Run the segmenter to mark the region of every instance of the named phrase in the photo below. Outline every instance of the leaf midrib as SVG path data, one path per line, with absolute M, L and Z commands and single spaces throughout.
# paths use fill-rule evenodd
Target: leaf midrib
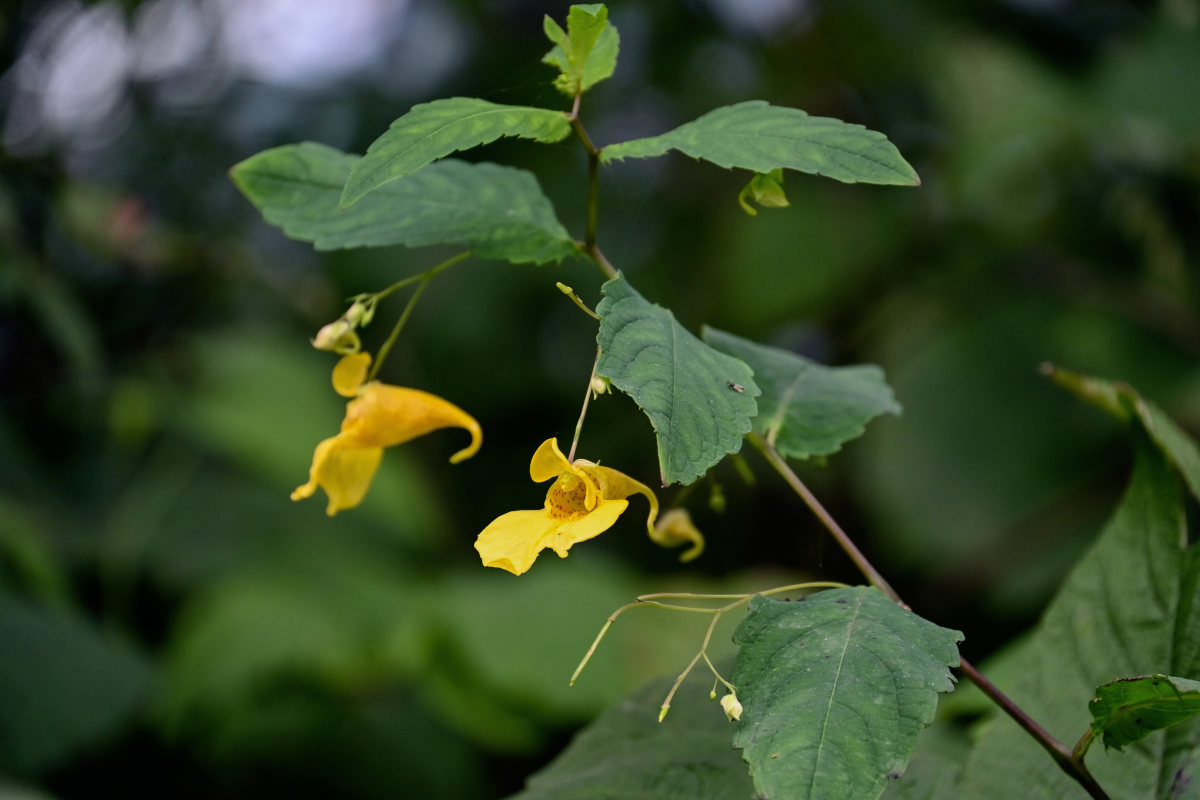
M 300 180 L 265 172 L 253 172 L 262 180 L 271 181 L 288 186 L 307 186 L 314 187 L 320 190 L 337 190 L 342 184 L 312 180 Z M 487 205 L 455 204 L 433 198 L 406 198 L 416 205 L 434 208 L 444 208 L 450 210 L 468 209 L 474 211 L 487 209 Z M 514 224 L 524 224 L 539 230 L 557 234 L 557 232 L 543 227 L 536 221 L 532 221 L 528 216 L 522 220 L 514 221 Z M 379 190 L 386 194 L 387 188 Z
M 862 606 L 864 596 L 864 592 L 860 590 L 856 603 L 855 609 L 847 630 L 845 640 L 830 693 L 825 718 L 822 722 L 820 740 L 817 749 L 817 755 L 814 765 L 809 787 L 808 796 L 812 797 L 815 786 L 826 739 L 826 732 L 832 714 L 833 700 L 837 693 L 837 688 L 842 672 L 842 668 Z
M 466 116 L 459 116 L 422 136 L 384 162 L 383 167 L 388 168 L 414 148 L 447 129 L 455 125 L 480 117 L 491 114 L 519 111 L 547 112 L 551 114 L 560 113 L 549 109 L 521 106 L 498 106 L 472 113 Z M 486 140 L 480 143 L 485 144 L 492 140 Z M 499 134 L 494 138 L 499 138 L 505 134 Z M 401 131 L 405 129 L 401 127 L 397 130 Z M 456 148 L 455 152 L 463 148 Z
M 767 443 L 774 447 L 785 416 L 787 408 L 807 368 L 801 368 L 797 373 L 795 377 L 782 394 L 778 408 L 767 430 Z

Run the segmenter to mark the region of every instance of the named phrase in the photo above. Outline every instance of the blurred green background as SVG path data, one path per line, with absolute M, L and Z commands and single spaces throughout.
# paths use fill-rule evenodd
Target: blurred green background
M 594 352 L 594 326 L 554 288 L 562 280 L 594 305 L 602 276 L 584 261 L 538 268 L 472 260 L 431 284 L 381 377 L 441 394 L 478 417 L 486 436 L 479 456 L 453 468 L 444 460 L 464 443 L 461 432 L 442 432 L 390 451 L 364 505 L 329 520 L 323 499 L 291 504 L 287 493 L 305 480 L 313 446 L 339 425 L 343 403 L 328 388 L 331 359 L 306 341 L 345 308 L 342 299 L 430 267 L 453 251 L 392 249 L 318 254 L 263 223 L 225 176 L 229 166 L 269 146 L 310 139 L 358 153 L 411 104 L 453 94 L 562 108 L 542 56 L 541 15 L 565 16 L 566 4 L 416 0 L 162 0 L 88 3 L 10 2 L 0 12 L 3 114 L 0 192 L 0 798 L 193 797 L 501 798 L 513 792 L 589 718 L 648 678 L 679 671 L 698 645 L 704 621 L 648 609 L 623 617 L 576 688 L 566 680 L 607 613 L 642 591 L 760 589 L 807 576 L 855 579 L 844 558 L 751 451 L 752 485 L 725 463 L 684 499 L 709 539 L 708 555 L 682 569 L 641 532 L 641 500 L 612 531 L 519 577 L 481 568 L 471 542 L 496 514 L 541 505 L 544 491 L 523 477 L 531 452 L 549 435 L 569 442 Z M 583 117 L 598 144 L 660 133 L 717 106 L 757 97 L 884 131 L 923 176 L 920 190 L 842 185 L 789 173 L 790 208 L 747 217 L 735 201 L 747 177 L 675 156 L 616 165 L 602 176 L 600 245 L 641 291 L 694 330 L 705 323 L 835 364 L 875 361 L 885 368 L 905 414 L 873 422 L 862 440 L 801 473 L 919 613 L 967 633 L 964 653 L 979 660 L 1028 625 L 1110 510 L 1129 468 L 1117 425 L 1055 389 L 1036 372 L 1041 361 L 1127 381 L 1199 432 L 1200 4 L 1194 0 L 840 0 L 616 0 L 609 8 L 622 37 L 617 75 L 587 96 Z M 592 407 L 579 452 L 651 482 L 656 471 L 651 427 L 627 398 L 603 397 Z M 572 233 L 581 237 L 586 163 L 576 142 L 550 146 L 508 141 L 467 154 L 534 170 Z M 377 348 L 404 300 L 385 303 L 365 343 Z M 709 508 L 715 486 L 729 501 L 722 515 Z

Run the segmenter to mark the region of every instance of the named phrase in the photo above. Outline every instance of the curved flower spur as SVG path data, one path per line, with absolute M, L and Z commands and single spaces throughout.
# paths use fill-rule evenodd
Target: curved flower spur
M 362 501 L 380 464 L 384 448 L 397 445 L 439 429 L 450 427 L 465 428 L 471 435 L 472 443 L 449 458 L 453 464 L 475 455 L 482 443 L 482 431 L 477 421 L 455 405 L 435 395 L 419 390 L 391 385 L 372 380 L 364 383 L 371 360 L 370 353 L 358 352 L 343 356 L 332 372 L 332 384 L 338 394 L 351 398 L 339 434 L 321 441 L 316 447 L 310 471 L 309 481 L 292 492 L 291 499 L 298 500 L 311 497 L 319 486 L 328 496 L 327 514 L 333 517 L 338 511 L 355 507 Z

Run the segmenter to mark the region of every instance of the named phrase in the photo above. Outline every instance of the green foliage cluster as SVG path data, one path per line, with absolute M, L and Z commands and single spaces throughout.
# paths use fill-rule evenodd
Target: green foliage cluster
M 328 156 L 350 165 L 337 209 L 324 200 L 338 187 L 307 182 L 308 167 L 288 149 L 269 151 L 234 168 L 233 177 L 268 218 L 302 241 L 330 244 L 325 229 L 374 193 L 438 167 L 438 158 L 508 136 L 552 143 L 577 133 L 590 159 L 587 232 L 574 246 L 610 276 L 594 316 L 599 320 L 595 374 L 630 396 L 649 418 L 656 436 L 661 482 L 690 484 L 704 476 L 751 434 L 785 477 L 793 475 L 780 457 L 826 456 L 863 433 L 867 420 L 900 410 L 877 366 L 831 368 L 714 329 L 697 339 L 669 311 L 644 299 L 601 253 L 596 239 L 597 166 L 624 159 L 662 156 L 673 149 L 723 167 L 752 170 L 751 192 L 779 207 L 780 170 L 789 169 L 852 183 L 916 185 L 919 177 L 884 135 L 857 126 L 754 100 L 720 108 L 663 135 L 596 148 L 579 120 L 582 94 L 614 71 L 618 46 L 603 6 L 575 6 L 565 31 L 549 20 L 545 31 L 555 46 L 546 60 L 561 71 L 555 86 L 575 99 L 569 113 L 460 97 L 418 106 L 394 122 L 360 160 L 332 152 Z M 757 795 L 766 798 L 874 798 L 903 776 L 921 730 L 933 722 L 938 693 L 951 691 L 961 635 L 901 609 L 899 598 L 848 543 L 842 545 L 890 596 L 868 587 L 824 591 L 801 604 L 756 598 L 734 636 L 738 649 L 725 709 L 738 724 L 731 740 L 747 762 Z M 1171 659 L 1187 642 L 1174 642 L 1187 587 L 1181 504 L 1165 455 L 1186 474 L 1200 463 L 1195 444 L 1132 392 L 1058 371 L 1059 381 L 1151 431 L 1162 451 L 1143 456 L 1124 503 L 1092 555 L 1083 561 L 1014 663 L 1033 660 L 1024 673 L 1038 677 L 1021 700 L 1060 728 L 1084 712 L 1063 677 L 1094 684 L 1089 675 L 1114 666 L 1112 655 L 1123 653 L 1126 673 L 1168 663 L 1171 670 L 1189 672 Z M 534 235 L 498 251 L 491 243 L 511 231 L 503 185 L 483 189 L 483 200 L 473 202 L 474 177 L 444 194 L 482 213 L 460 214 L 451 200 L 448 223 L 420 224 L 427 188 L 388 194 L 386 206 L 370 208 L 373 231 L 387 242 L 404 242 L 410 228 L 430 238 L 417 243 L 483 243 L 473 255 L 536 263 L 543 261 L 544 241 Z M 1060 758 L 1021 772 L 1022 795 L 1068 794 L 1076 783 L 1095 797 L 1108 797 L 1088 772 L 1083 744 L 1066 760 L 1051 735 L 992 725 L 967 756 L 960 785 L 977 796 L 1008 794 L 1015 784 L 1002 776 L 1036 755 L 1022 751 L 1040 746 Z M 620 797 L 654 797 L 644 778 L 671 774 L 694 755 L 674 741 L 630 770 L 599 774 L 573 752 L 531 787 L 555 785 L 560 797 L 588 797 L 620 787 Z M 1095 772 L 1120 796 L 1171 796 L 1190 773 L 1185 764 L 1200 748 L 1189 743 L 1181 754 L 1148 762 L 1145 777 L 1123 764 L 1099 763 Z M 1136 736 L 1121 732 L 1120 714 L 1093 711 L 1099 719 L 1084 737 L 1102 732 L 1106 745 L 1119 746 L 1190 718 L 1191 713 L 1142 713 L 1135 716 Z M 1128 562 L 1132 552 L 1147 585 L 1122 575 L 1117 587 L 1092 583 L 1091 564 Z M 538 208 L 546 229 L 562 230 L 531 175 L 515 208 Z M 605 760 L 624 716 L 603 720 L 592 742 Z M 1078 634 L 1081 614 L 1107 620 L 1111 641 L 1103 641 L 1104 628 Z M 287 215 L 290 207 L 323 209 L 327 217 Z M 1027 720 L 1029 712 L 1007 700 L 997 701 L 1008 713 Z M 1147 622 L 1146 597 L 1158 598 L 1155 626 Z M 377 224 L 384 213 L 391 216 L 391 233 Z M 662 722 L 675 692 L 673 688 L 660 712 Z M 995 690 L 972 670 L 984 691 Z M 437 177 L 453 184 L 454 172 Z
M 216 286 L 200 237 L 128 245 L 86 227 L 106 201 L 70 190 L 56 212 L 95 262 L 68 276 L 41 268 L 64 254 L 4 243 L 12 265 L 0 285 L 13 329 L 45 332 L 29 358 L 4 354 L 5 384 L 0 540 L 0 797 L 27 795 L 6 776 L 70 799 L 97 775 L 128 797 L 154 773 L 213 768 L 212 792 L 257 783 L 283 795 L 470 797 L 515 790 L 515 780 L 486 785 L 477 748 L 520 756 L 544 751 L 551 733 L 596 718 L 513 799 L 711 797 L 1085 797 L 1084 774 L 1110 798 L 1193 797 L 1198 739 L 1198 563 L 1187 525 L 1200 489 L 1200 452 L 1182 426 L 1131 387 L 1048 367 L 1048 377 L 1129 428 L 1119 446 L 1110 421 L 1013 374 L 1044 357 L 1087 367 L 1119 365 L 1154 397 L 1186 393 L 1191 243 L 1181 231 L 1195 201 L 1194 180 L 1171 172 L 1188 153 L 1188 86 L 1134 78 L 1177 73 L 1198 52 L 1164 26 L 1128 51 L 1097 56 L 1086 104 L 1051 70 L 999 45 L 955 37 L 894 73 L 896 39 L 939 27 L 927 8 L 898 37 L 884 10 L 829 11 L 867 54 L 845 84 L 891 86 L 919 66 L 938 72 L 942 92 L 981 72 L 995 96 L 969 96 L 951 112 L 954 137 L 940 143 L 891 124 L 945 218 L 914 219 L 894 192 L 813 182 L 796 172 L 850 184 L 917 185 L 916 172 L 882 133 L 704 85 L 677 91 L 681 108 L 722 106 L 662 133 L 596 147 L 581 125 L 615 70 L 622 42 L 603 5 L 587 5 L 544 23 L 555 88 L 574 104 L 570 111 L 462 97 L 416 104 L 359 156 L 316 142 L 270 148 L 238 163 L 231 178 L 269 224 L 327 254 L 341 295 L 388 283 L 423 255 L 376 249 L 397 245 L 505 262 L 438 280 L 393 359 L 429 386 L 450 386 L 467 408 L 476 389 L 490 446 L 525 454 L 549 426 L 568 425 L 557 394 L 577 396 L 596 345 L 596 375 L 634 403 L 595 399 L 587 431 L 618 430 L 600 457 L 647 453 L 637 476 L 654 475 L 701 519 L 718 559 L 769 563 L 795 524 L 771 478 L 745 489 L 728 479 L 749 469 L 737 452 L 746 440 L 830 496 L 914 609 L 866 586 L 748 599 L 758 590 L 815 576 L 761 572 L 665 577 L 604 561 L 603 546 L 513 579 L 462 562 L 463 533 L 503 510 L 535 502 L 511 457 L 437 471 L 408 451 L 389 451 L 368 504 L 332 523 L 284 502 L 321 431 L 340 414 L 319 362 L 258 297 L 233 299 L 254 322 L 201 332 L 152 358 L 124 361 L 132 289 L 86 295 L 97 262 L 136 274 L 147 265 L 190 263 Z M 1098 264 L 1115 236 L 1155 277 L 1127 293 L 1117 268 L 1081 308 L 1023 291 L 1043 279 L 1065 297 L 1079 289 L 1073 263 L 1029 261 L 1008 243 L 1067 237 L 1070 224 L 1044 209 L 1086 206 L 1041 189 L 1052 162 L 1076 181 L 1067 191 L 1090 200 L 1090 151 L 1114 160 L 1118 190 L 1102 198 L 1129 230 L 1088 229 Z M 564 685 L 595 624 L 651 582 L 673 590 L 745 597 L 748 612 L 734 631 L 714 624 L 699 654 L 735 687 L 741 719 L 728 720 L 695 672 L 676 686 L 660 680 L 619 701 L 630 685 L 676 671 L 695 651 L 697 631 L 663 611 L 625 615 L 574 688 Z M 1074 565 L 1035 627 L 982 669 L 1067 751 L 1054 757 L 965 681 L 953 691 L 961 641 L 996 644 Z M 831 367 L 799 355 L 779 321 L 809 314 L 830 332 L 830 360 L 883 362 Z M 90 457 L 69 462 L 54 427 L 33 421 L 93 417 Z M 939 600 L 946 587 L 979 580 L 975 600 L 1002 610 L 997 627 Z M 282 282 L 306 326 L 334 303 L 291 274 Z M 567 275 L 600 318 L 593 327 L 545 286 Z M 658 181 L 681 205 L 621 206 L 631 187 Z M 566 309 L 551 330 L 517 325 L 533 297 Z M 589 155 L 587 209 L 566 153 L 573 133 Z M 66 395 L 40 369 L 48 348 L 79 378 Z M 730 186 L 677 157 L 638 163 L 673 152 L 740 172 Z M 678 214 L 688 231 L 671 246 L 655 244 L 655 221 Z M 1122 134 L 1093 124 L 1114 107 L 1144 116 Z M 933 279 L 907 281 L 894 264 L 951 264 Z M 1084 522 L 1058 510 L 1064 488 L 1087 498 Z M 1122 499 L 1114 498 L 1127 440 L 1137 462 Z M 643 240 L 620 245 L 622 217 L 658 251 L 631 257 Z M 725 210 L 710 234 L 690 217 L 705 203 Z M 523 168 L 447 157 L 477 148 Z M 989 565 L 1018 575 L 990 596 Z M 1098 539 L 1083 552 L 1079 534 L 1108 516 Z M 935 228 L 939 256 L 907 231 Z M 582 276 L 589 260 L 607 274 L 602 287 Z M 202 306 L 202 294 L 186 281 L 172 290 Z M 826 97 L 822 114 L 862 115 Z M 253 260 L 309 257 L 300 247 Z M 1095 313 L 1115 296 L 1125 316 Z M 38 219 L 21 207 L 1 221 Z

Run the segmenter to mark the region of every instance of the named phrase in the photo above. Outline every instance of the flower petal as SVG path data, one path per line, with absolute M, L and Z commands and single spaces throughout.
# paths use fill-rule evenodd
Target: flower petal
M 366 377 L 371 361 L 371 354 L 364 352 L 358 352 L 343 356 L 334 367 L 332 374 L 332 384 L 334 389 L 339 395 L 352 398 L 356 396 Z
M 386 447 L 397 445 L 439 429 L 450 427 L 462 427 L 472 435 L 472 444 L 450 457 L 451 463 L 457 463 L 475 454 L 481 445 L 482 431 L 477 421 L 455 405 L 435 395 L 415 389 L 388 385 L 373 381 L 361 388 L 357 397 L 348 403 L 346 415 L 342 425 L 342 434 L 359 446 Z
M 548 546 L 558 526 L 555 521 L 541 511 L 521 510 L 503 514 L 487 526 L 478 536 L 475 545 L 484 565 L 504 569 L 516 575 L 520 575 L 529 569 L 542 549 Z
M 654 524 L 658 514 L 659 506 L 656 495 L 647 486 L 617 470 L 602 466 L 587 467 L 596 477 L 600 483 L 602 495 L 605 499 L 623 499 L 633 494 L 638 493 L 644 495 L 649 502 L 649 512 L 647 520 L 647 530 L 653 539 Z
M 673 508 L 666 512 L 654 527 L 650 534 L 651 539 L 657 544 L 664 547 L 672 547 L 689 542 L 693 545 L 680 556 L 680 561 L 685 562 L 693 560 L 703 552 L 705 544 L 704 537 L 694 524 L 688 511 L 683 508 Z
M 379 447 L 359 447 L 349 446 L 344 438 L 340 435 L 323 440 L 315 449 L 308 482 L 292 492 L 291 500 L 299 500 L 311 496 L 319 485 L 329 497 L 326 513 L 331 516 L 342 510 L 355 507 L 360 503 L 368 490 L 381 461 L 383 449 Z
M 571 469 L 571 465 L 562 453 L 557 444 L 556 438 L 550 438 L 541 444 L 532 458 L 530 465 L 530 475 L 532 480 L 539 483 L 547 481 L 557 477 L 562 473 Z
M 594 537 L 610 528 L 629 504 L 626 500 L 601 500 L 596 508 L 581 518 L 561 524 L 547 546 L 551 546 L 560 557 L 566 557 L 568 549 L 575 544 Z

